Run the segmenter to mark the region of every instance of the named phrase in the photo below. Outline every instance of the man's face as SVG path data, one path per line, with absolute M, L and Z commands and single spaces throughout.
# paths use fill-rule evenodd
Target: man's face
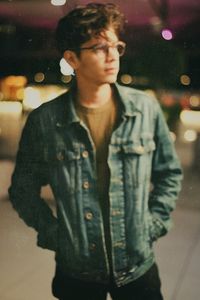
M 77 66 L 75 71 L 78 79 L 82 80 L 99 85 L 107 83 L 115 83 L 119 69 L 119 55 L 118 51 L 116 47 L 116 43 L 118 42 L 118 37 L 112 29 L 104 30 L 98 37 L 93 38 L 85 43 L 81 45 L 81 48 L 86 48 L 96 46 L 92 49 L 84 49 L 80 51 L 80 56 L 78 60 Z M 109 44 L 110 47 L 101 47 Z

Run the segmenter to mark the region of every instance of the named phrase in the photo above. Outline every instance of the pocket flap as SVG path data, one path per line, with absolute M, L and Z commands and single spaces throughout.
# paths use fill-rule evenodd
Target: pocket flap
M 56 149 L 45 149 L 44 153 L 45 159 L 45 160 L 49 162 L 64 161 L 64 160 L 67 161 L 77 160 L 80 159 L 80 151 L 79 149 L 69 150 L 63 147 L 56 147 Z
M 123 152 L 132 154 L 131 153 L 139 155 L 142 155 L 148 152 L 154 151 L 156 147 L 155 143 L 153 139 L 140 139 L 140 140 L 132 142 L 128 144 L 122 145 Z

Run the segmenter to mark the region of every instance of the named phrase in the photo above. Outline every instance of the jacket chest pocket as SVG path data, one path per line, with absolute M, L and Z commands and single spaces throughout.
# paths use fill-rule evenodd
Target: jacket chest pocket
M 76 186 L 76 179 L 78 171 L 78 167 L 80 163 L 80 151 L 78 147 L 70 149 L 63 146 L 58 146 L 52 149 L 49 148 L 45 155 L 49 170 L 50 179 L 53 185 L 56 184 L 56 186 L 62 186 L 63 190 L 66 188 L 68 189 L 65 192 L 74 190 Z
M 134 186 L 137 186 L 147 180 L 150 180 L 151 172 L 151 168 L 153 152 L 156 148 L 154 140 L 149 138 L 142 138 L 137 140 L 136 140 L 126 144 L 122 145 L 122 149 L 124 166 L 124 173 L 125 179 L 129 181 L 129 184 L 133 183 Z

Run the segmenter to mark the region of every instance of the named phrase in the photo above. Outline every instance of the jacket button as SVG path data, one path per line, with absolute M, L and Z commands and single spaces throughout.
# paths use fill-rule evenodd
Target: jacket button
M 91 220 L 93 218 L 93 214 L 91 212 L 87 212 L 85 215 L 85 219 L 87 220 Z
M 89 182 L 87 181 L 86 180 L 83 184 L 83 188 L 86 189 L 90 188 L 89 187 Z
M 62 124 L 59 122 L 57 122 L 56 125 L 58 127 L 62 127 Z
M 136 147 L 136 152 L 139 154 L 143 154 L 145 152 L 144 147 L 140 145 L 141 146 Z
M 118 210 L 112 210 L 111 213 L 112 216 L 117 216 L 122 214 L 122 212 Z
M 95 243 L 91 243 L 89 247 L 91 251 L 94 251 L 96 248 L 96 244 Z
M 82 156 L 83 158 L 87 158 L 88 156 L 88 151 L 86 150 L 82 152 Z
M 116 242 L 114 245 L 115 248 L 122 248 L 123 249 L 125 245 L 123 242 Z
M 57 159 L 60 161 L 64 160 L 64 154 L 62 152 L 58 152 L 60 153 L 57 153 Z

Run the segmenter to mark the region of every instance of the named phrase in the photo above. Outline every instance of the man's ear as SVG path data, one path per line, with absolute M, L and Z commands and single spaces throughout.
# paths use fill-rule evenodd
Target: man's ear
M 64 58 L 71 67 L 75 70 L 78 68 L 79 64 L 79 60 L 76 54 L 75 53 L 75 52 L 68 50 L 66 50 L 63 55 Z

